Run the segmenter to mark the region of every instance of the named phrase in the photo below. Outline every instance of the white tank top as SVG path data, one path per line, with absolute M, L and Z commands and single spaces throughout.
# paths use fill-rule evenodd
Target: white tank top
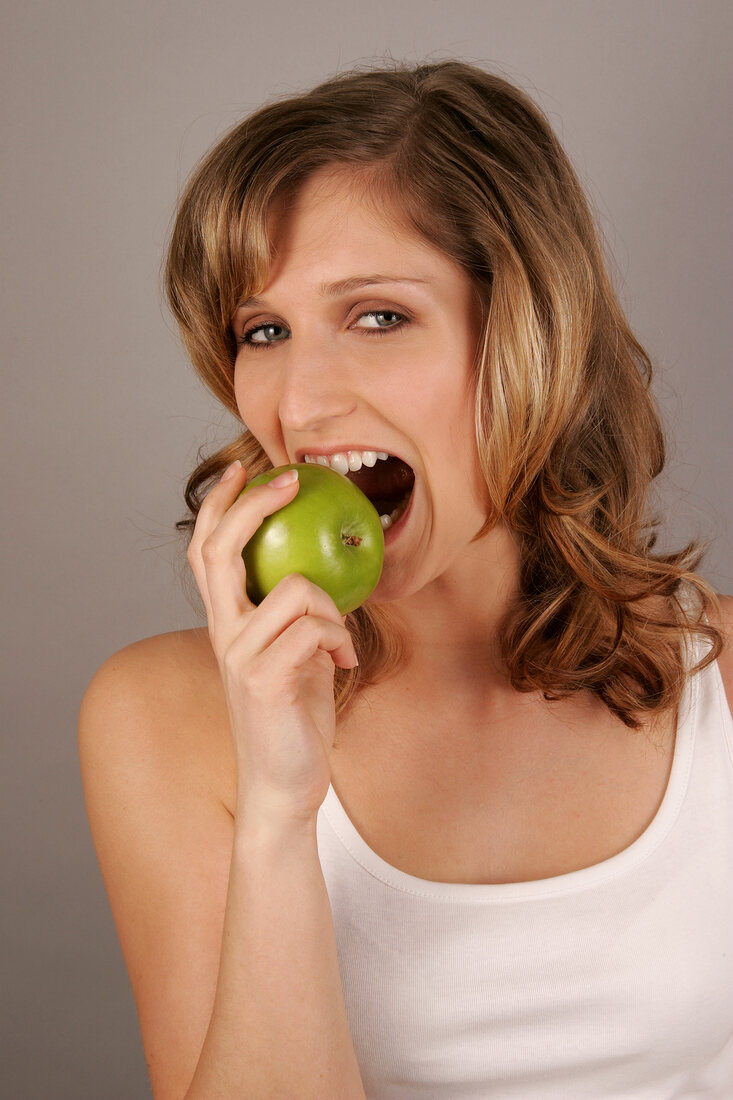
M 654 820 L 635 842 L 618 854 L 596 865 L 547 879 L 506 884 L 450 884 L 420 879 L 397 870 L 369 848 L 348 818 L 332 786 L 318 814 L 318 850 L 333 914 L 342 984 L 350 1029 L 368 1100 L 693 1100 L 733 1099 L 733 724 L 717 662 L 689 680 L 680 707 L 672 766 L 665 794 Z

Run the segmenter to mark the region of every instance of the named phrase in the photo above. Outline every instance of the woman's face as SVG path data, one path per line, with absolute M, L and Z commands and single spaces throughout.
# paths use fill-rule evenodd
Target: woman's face
M 406 518 L 387 540 L 382 578 L 370 601 L 380 602 L 409 596 L 448 571 L 486 519 L 485 488 L 479 469 L 475 441 L 472 369 L 479 332 L 480 310 L 465 272 L 442 254 L 361 199 L 358 180 L 324 168 L 307 180 L 296 199 L 271 222 L 276 252 L 268 284 L 255 302 L 240 305 L 233 321 L 238 350 L 235 367 L 235 395 L 242 420 L 258 440 L 274 466 L 304 460 L 305 455 L 370 450 L 399 456 L 413 468 L 415 479 L 412 504 Z

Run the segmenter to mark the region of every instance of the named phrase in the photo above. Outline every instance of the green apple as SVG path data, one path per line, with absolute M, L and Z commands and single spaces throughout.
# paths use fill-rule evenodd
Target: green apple
M 291 573 L 300 573 L 327 592 L 343 615 L 361 606 L 377 585 L 381 574 L 384 556 L 384 534 L 378 513 L 368 497 L 344 475 L 328 467 L 312 463 L 300 463 L 280 466 L 254 477 L 239 495 L 258 485 L 265 484 L 284 471 L 298 469 L 300 485 L 293 500 L 274 513 L 267 516 L 242 551 L 246 572 L 247 598 L 258 605 L 282 578 Z

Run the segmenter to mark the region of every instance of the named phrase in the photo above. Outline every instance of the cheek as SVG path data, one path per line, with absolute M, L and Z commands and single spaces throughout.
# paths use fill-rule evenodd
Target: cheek
M 243 403 L 244 391 L 243 373 L 241 369 L 239 369 L 235 361 L 233 380 L 234 396 L 237 405 L 240 411 Z
M 472 476 L 477 459 L 477 450 L 475 434 L 475 405 L 473 393 L 467 386 L 445 392 L 439 404 L 439 415 L 448 422 L 448 444 L 455 467 L 462 472 L 462 476 Z
M 239 404 L 244 397 L 247 390 L 251 388 L 252 380 L 252 372 L 246 370 L 241 358 L 241 353 L 235 361 L 233 378 L 235 395 Z
M 273 465 L 277 464 L 276 456 L 284 449 L 281 436 L 276 399 L 271 385 L 267 385 L 264 379 L 258 380 L 252 371 L 235 371 L 234 380 L 234 394 L 239 415 L 243 424 L 253 435 L 267 455 Z M 285 462 L 287 457 L 282 457 L 280 461 Z
M 469 390 L 457 402 L 454 395 L 454 414 L 450 421 L 449 440 L 452 467 L 456 478 L 460 480 L 465 500 L 465 507 L 470 510 L 478 509 L 484 514 L 488 503 L 487 490 L 476 439 L 475 416 L 475 404 L 473 390 Z
M 234 379 L 234 394 L 238 410 L 243 421 L 249 426 L 251 421 L 258 420 L 257 411 L 263 409 L 261 388 L 252 372 L 246 372 L 241 368 L 235 366 Z

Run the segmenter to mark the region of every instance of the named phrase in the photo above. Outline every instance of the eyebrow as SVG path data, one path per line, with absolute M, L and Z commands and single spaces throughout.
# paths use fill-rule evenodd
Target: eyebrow
M 357 275 L 328 284 L 322 283 L 319 288 L 319 292 L 323 297 L 334 298 L 342 295 L 368 286 L 387 283 L 428 284 L 433 280 L 421 278 L 407 278 L 399 276 L 380 274 L 368 274 L 366 275 Z M 267 305 L 262 297 L 253 296 L 237 304 L 237 309 L 252 308 L 258 308 Z

